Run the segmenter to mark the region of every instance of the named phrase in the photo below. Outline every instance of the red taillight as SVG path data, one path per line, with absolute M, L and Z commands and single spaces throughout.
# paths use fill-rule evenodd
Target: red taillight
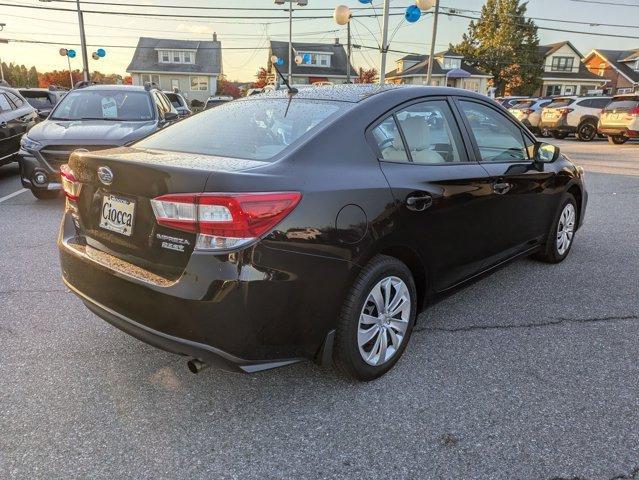
M 294 209 L 301 199 L 300 192 L 269 192 L 267 193 L 238 193 L 234 194 L 216 193 L 186 194 L 169 194 L 150 200 L 158 224 L 170 228 L 198 234 L 196 249 L 228 249 L 244 245 L 270 231 Z
M 76 178 L 68 164 L 63 164 L 60 168 L 61 181 L 64 192 L 67 198 L 76 202 L 79 197 L 82 185 Z
M 535 111 L 531 109 L 524 109 L 523 112 L 524 114 L 529 115 L 533 113 Z
M 572 112 L 575 109 L 569 108 L 560 108 L 559 111 L 562 115 L 566 115 Z
M 633 108 L 628 111 L 628 115 L 633 116 L 639 116 L 639 106 Z

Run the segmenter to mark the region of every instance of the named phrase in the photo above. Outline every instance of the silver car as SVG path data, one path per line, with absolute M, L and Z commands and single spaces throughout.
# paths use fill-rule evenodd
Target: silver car
M 612 100 L 603 110 L 600 116 L 598 127 L 598 132 L 607 136 L 610 143 L 617 144 L 623 144 L 630 138 L 639 138 L 639 93 L 616 95 Z

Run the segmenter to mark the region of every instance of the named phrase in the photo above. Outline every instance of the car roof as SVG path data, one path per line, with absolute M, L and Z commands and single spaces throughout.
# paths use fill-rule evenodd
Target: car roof
M 91 90 L 89 91 L 100 90 L 104 91 L 107 90 L 123 90 L 140 91 L 142 92 L 147 91 L 144 86 L 122 85 L 112 84 L 110 85 L 91 85 L 74 89 L 75 90 Z M 149 91 L 152 90 L 160 90 L 152 86 Z
M 19 96 L 21 96 L 21 95 L 18 89 L 11 87 L 0 85 L 0 91 L 6 91 L 10 92 Z
M 313 86 L 301 89 L 294 94 L 294 98 L 302 99 L 336 101 L 354 103 L 358 103 L 379 94 L 390 95 L 394 93 L 403 97 L 410 93 L 416 96 L 455 95 L 460 95 L 484 99 L 488 99 L 487 96 L 479 94 L 466 90 L 448 87 L 437 87 L 394 84 L 341 84 L 329 86 Z M 272 98 L 277 99 L 281 98 L 289 99 L 289 91 L 285 88 L 275 91 L 268 91 L 264 93 L 241 98 L 240 101 L 248 101 Z

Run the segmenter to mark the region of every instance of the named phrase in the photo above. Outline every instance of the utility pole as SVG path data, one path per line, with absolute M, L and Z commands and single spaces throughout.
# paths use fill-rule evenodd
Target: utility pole
M 433 29 L 428 66 L 427 71 L 426 85 L 429 86 L 431 85 L 431 80 L 432 70 L 434 59 L 434 53 L 436 41 L 437 31 L 438 18 L 439 8 L 439 0 L 435 0 L 435 5 L 433 25 Z
M 351 29 L 350 22 L 348 22 L 347 25 L 347 79 L 347 83 L 350 84 L 351 82 L 351 57 L 352 53 L 351 34 Z
M 0 80 L 3 84 L 5 81 L 1 57 L 0 59 Z M 5 23 L 0 23 L 0 31 L 2 31 L 6 25 Z M 0 39 L 0 43 L 8 44 L 8 40 L 6 39 Z
M 293 4 L 292 1 L 289 5 L 289 34 L 288 57 L 288 83 L 292 85 L 292 49 L 293 51 L 292 42 L 292 20 Z
M 388 35 L 389 13 L 389 6 L 390 0 L 384 0 L 383 9 L 383 25 L 382 29 L 381 60 L 380 83 L 382 86 L 385 82 L 386 59 L 388 47 Z
M 81 41 L 81 45 L 83 62 L 83 75 L 85 83 L 90 81 L 89 73 L 88 60 L 87 52 L 85 31 L 82 11 L 80 7 L 80 0 L 76 0 Z

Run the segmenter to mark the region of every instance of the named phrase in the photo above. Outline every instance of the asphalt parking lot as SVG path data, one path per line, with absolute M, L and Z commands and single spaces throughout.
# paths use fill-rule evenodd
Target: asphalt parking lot
M 614 147 L 601 139 L 586 145 L 570 139 L 554 142 L 586 169 L 590 200 L 587 223 L 578 234 L 569 258 L 555 267 L 527 259 L 518 261 L 424 312 L 404 358 L 380 381 L 355 384 L 309 362 L 248 377 L 210 369 L 195 377 L 187 370 L 185 359 L 149 347 L 96 318 L 61 284 L 55 240 L 62 201 L 36 201 L 29 192 L 21 192 L 15 165 L 0 167 L 0 474 L 1 479 L 350 478 L 491 479 L 638 479 L 639 471 L 639 142 Z

